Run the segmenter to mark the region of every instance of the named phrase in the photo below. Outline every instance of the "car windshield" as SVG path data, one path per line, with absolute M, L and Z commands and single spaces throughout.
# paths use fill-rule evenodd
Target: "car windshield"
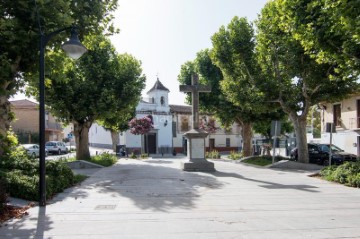
M 52 142 L 48 142 L 47 144 L 46 142 L 46 146 L 56 146 L 56 143 Z
M 330 150 L 329 151 L 330 147 L 329 147 L 330 145 L 328 144 L 323 144 L 325 145 L 321 145 L 321 150 L 325 152 L 329 152 Z M 331 147 L 332 152 L 342 152 L 343 150 L 338 147 L 334 145 L 331 145 Z

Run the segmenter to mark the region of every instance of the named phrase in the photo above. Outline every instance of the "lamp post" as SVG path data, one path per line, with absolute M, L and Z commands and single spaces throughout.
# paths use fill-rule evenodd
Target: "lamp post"
M 75 27 L 67 27 L 58 30 L 46 35 L 41 32 L 40 35 L 40 54 L 39 63 L 40 67 L 39 72 L 39 131 L 40 146 L 39 165 L 39 187 L 40 197 L 39 206 L 46 206 L 46 182 L 45 159 L 45 96 L 45 63 L 44 58 L 45 54 L 45 48 L 50 39 L 61 32 L 71 29 L 71 36 L 69 40 L 62 45 L 62 49 L 66 52 L 68 56 L 74 59 L 80 58 L 87 50 L 81 43 L 78 38 L 78 34 Z

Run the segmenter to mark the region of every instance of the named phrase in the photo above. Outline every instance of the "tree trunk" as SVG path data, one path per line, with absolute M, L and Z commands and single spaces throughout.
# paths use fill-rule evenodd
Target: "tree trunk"
M 88 133 L 89 135 L 89 130 L 92 124 L 92 122 L 80 123 L 75 121 L 74 123 L 73 121 L 74 127 L 74 132 L 76 144 L 76 158 L 77 160 L 88 159 L 90 158 L 89 144 L 89 140 Z
M 306 121 L 306 117 L 300 116 L 296 116 L 298 115 L 294 112 L 290 113 L 290 118 L 294 126 L 294 129 L 296 134 L 296 138 L 298 157 L 298 161 L 304 163 L 309 163 L 309 159 L 307 142 L 306 129 L 307 122 Z
M 10 103 L 6 95 L 1 95 L 0 98 L 0 156 L 2 156 L 3 155 L 6 148 L 8 148 L 8 145 L 6 140 L 3 140 L 7 137 L 7 133 L 10 127 L 10 123 L 12 118 L 10 113 L 11 111 L 10 107 Z
M 243 143 L 243 155 L 244 157 L 251 156 L 253 155 L 252 140 L 252 135 L 253 137 L 252 130 L 252 124 L 249 122 L 242 122 L 241 124 L 242 128 L 241 135 L 242 133 Z
M 116 152 L 116 147 L 119 143 L 120 141 L 119 137 L 119 133 L 118 131 L 110 130 L 111 134 L 112 142 L 112 148 L 114 152 L 118 153 L 120 152 Z

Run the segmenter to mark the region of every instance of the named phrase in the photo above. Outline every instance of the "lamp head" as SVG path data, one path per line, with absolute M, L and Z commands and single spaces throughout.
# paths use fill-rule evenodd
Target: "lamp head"
M 87 50 L 85 46 L 81 43 L 78 37 L 78 33 L 76 29 L 77 28 L 72 28 L 71 31 L 71 38 L 60 47 L 66 52 L 68 56 L 74 59 L 77 59 L 81 57 Z

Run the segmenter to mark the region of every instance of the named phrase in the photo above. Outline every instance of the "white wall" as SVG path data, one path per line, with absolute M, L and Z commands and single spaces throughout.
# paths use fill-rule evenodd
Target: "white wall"
M 100 126 L 96 123 L 95 123 L 90 127 L 89 134 L 89 141 L 90 145 L 102 147 L 100 146 L 107 146 L 111 148 L 112 143 L 110 131 L 106 131 L 102 126 Z
M 342 132 L 332 133 L 332 144 L 337 146 L 344 150 L 345 152 L 352 153 L 356 155 L 358 155 L 358 138 L 359 134 L 353 131 L 346 131 Z M 322 133 L 321 139 L 321 143 L 330 143 L 330 133 Z

